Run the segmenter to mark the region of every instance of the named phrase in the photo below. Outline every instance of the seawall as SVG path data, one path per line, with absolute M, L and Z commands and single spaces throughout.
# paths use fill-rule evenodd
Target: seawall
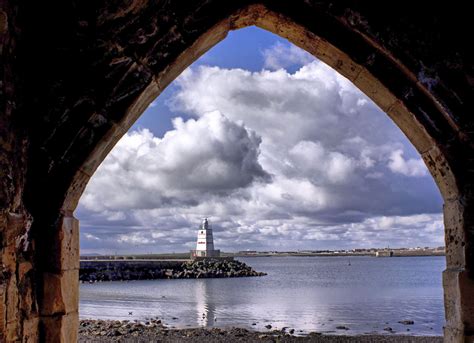
M 151 279 L 166 278 L 170 270 L 176 270 L 181 268 L 183 263 L 190 260 L 184 260 L 178 259 L 176 260 L 94 260 L 80 261 L 80 281 L 107 281 L 130 280 L 138 280 Z
M 83 282 L 112 281 L 141 280 L 159 279 L 168 278 L 215 278 L 230 277 L 261 276 L 266 274 L 256 272 L 244 263 L 239 261 L 235 261 L 232 257 L 223 257 L 225 258 L 186 260 L 181 259 L 171 260 L 84 260 L 80 261 L 80 268 L 79 279 Z

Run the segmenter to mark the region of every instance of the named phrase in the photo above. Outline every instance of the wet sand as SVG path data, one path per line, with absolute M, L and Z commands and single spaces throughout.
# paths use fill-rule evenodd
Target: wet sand
M 304 342 L 327 343 L 343 343 L 347 342 L 354 343 L 384 342 L 389 343 L 443 343 L 442 337 L 434 336 L 405 336 L 394 333 L 388 333 L 384 335 L 362 335 L 354 336 L 330 335 L 312 332 L 304 336 L 294 336 L 290 328 L 282 330 L 269 330 L 265 332 L 250 331 L 242 328 L 204 328 L 182 329 L 171 329 L 162 324 L 160 320 L 155 319 L 142 323 L 123 321 L 81 320 L 79 332 L 79 342 L 207 342 L 257 342 L 261 343 L 272 342 Z

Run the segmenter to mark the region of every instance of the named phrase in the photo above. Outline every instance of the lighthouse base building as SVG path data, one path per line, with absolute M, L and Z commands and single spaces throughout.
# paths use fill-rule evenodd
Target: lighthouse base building
M 191 259 L 208 258 L 216 258 L 220 257 L 220 250 L 214 250 L 213 236 L 212 229 L 207 218 L 205 218 L 199 228 L 197 241 L 195 250 L 191 250 Z

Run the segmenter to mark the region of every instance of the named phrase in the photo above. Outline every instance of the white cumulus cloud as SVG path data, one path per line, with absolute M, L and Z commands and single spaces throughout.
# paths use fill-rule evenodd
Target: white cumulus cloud
M 388 165 L 391 171 L 395 173 L 399 173 L 408 176 L 416 176 L 414 177 L 425 176 L 427 173 L 427 169 L 424 163 L 421 158 L 416 159 L 412 158 L 406 160 L 403 156 L 404 152 L 400 148 L 391 153 L 390 158 Z
M 185 122 L 180 118 L 174 119 L 174 130 L 168 131 L 162 139 L 156 137 L 148 130 L 137 131 L 126 134 L 120 141 L 95 174 L 81 200 L 81 204 L 87 209 L 108 214 L 109 220 L 125 219 L 122 213 L 111 214 L 110 211 L 151 208 L 168 204 L 174 205 L 178 203 L 184 205 L 200 201 L 200 197 L 212 195 L 225 195 L 236 189 L 247 187 L 255 181 L 267 182 L 270 178 L 258 161 L 260 138 L 257 134 L 240 124 L 234 123 L 218 112 L 209 112 L 197 120 L 191 119 Z
M 176 115 L 172 129 L 161 138 L 146 129 L 127 133 L 96 172 L 81 200 L 79 210 L 83 241 L 90 250 L 110 251 L 132 249 L 171 251 L 187 250 L 194 245 L 196 227 L 203 216 L 210 216 L 215 226 L 215 241 L 218 248 L 231 250 L 248 249 L 325 248 L 374 246 L 397 245 L 442 245 L 441 197 L 419 156 L 401 132 L 381 110 L 347 80 L 321 62 L 308 60 L 306 54 L 293 47 L 277 46 L 264 53 L 268 69 L 257 72 L 206 66 L 188 68 L 174 83 L 174 93 L 168 105 Z M 280 68 L 298 63 L 306 64 L 293 73 Z
M 264 67 L 271 70 L 286 69 L 293 66 L 298 66 L 300 67 L 310 63 L 314 60 L 314 57 L 305 51 L 299 48 L 294 45 L 277 42 L 277 43 L 262 52 L 264 60 Z

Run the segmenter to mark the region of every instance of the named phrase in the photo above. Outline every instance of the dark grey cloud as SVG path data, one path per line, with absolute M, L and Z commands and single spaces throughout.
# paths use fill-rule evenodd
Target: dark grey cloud
M 109 210 L 113 212 L 166 207 L 197 206 L 203 197 L 220 197 L 225 196 L 237 189 L 248 187 L 254 182 L 268 182 L 271 176 L 264 171 L 258 160 L 261 139 L 255 132 L 248 130 L 243 126 L 231 121 L 219 112 L 210 112 L 196 120 L 192 119 L 184 122 L 178 117 L 174 122 L 174 130 L 168 131 L 162 139 L 156 138 L 149 130 L 137 131 L 125 135 L 97 171 L 90 183 L 81 201 L 81 208 L 100 213 L 102 217 L 109 217 Z

